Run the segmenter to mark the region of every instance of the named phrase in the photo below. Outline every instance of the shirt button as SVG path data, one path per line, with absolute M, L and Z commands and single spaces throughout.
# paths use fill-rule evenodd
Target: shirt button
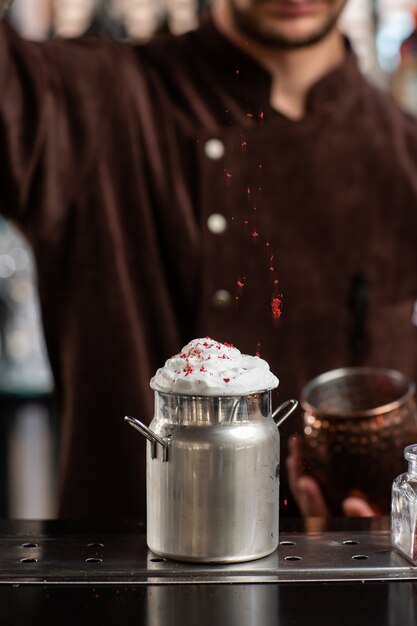
M 205 144 L 204 149 L 205 153 L 208 158 L 213 160 L 217 160 L 222 158 L 225 152 L 225 147 L 223 143 L 218 139 L 213 138 L 208 140 Z
M 210 232 L 214 234 L 221 234 L 225 232 L 227 228 L 227 221 L 223 214 L 217 213 L 213 213 L 208 217 L 207 222 L 207 226 Z
M 229 307 L 232 301 L 232 297 L 229 291 L 222 289 L 215 291 L 212 300 L 212 305 L 217 309 L 225 309 Z

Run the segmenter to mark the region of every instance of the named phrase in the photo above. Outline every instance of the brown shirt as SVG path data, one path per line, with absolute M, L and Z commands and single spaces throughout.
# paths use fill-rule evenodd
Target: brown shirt
M 131 47 L 95 38 L 38 44 L 21 41 L 5 23 L 0 28 L 0 209 L 18 224 L 32 245 L 38 264 L 40 296 L 47 343 L 56 381 L 62 415 L 61 516 L 96 517 L 144 516 L 145 506 L 145 441 L 122 421 L 128 413 L 150 422 L 154 403 L 148 380 L 162 363 L 193 337 L 208 335 L 234 344 L 246 353 L 260 352 L 280 379 L 279 400 L 298 395 L 305 381 L 328 369 L 360 362 L 393 367 L 417 378 L 417 329 L 410 321 L 417 293 L 417 124 L 385 96 L 364 81 L 351 52 L 343 65 L 320 81 L 309 93 L 306 117 L 293 122 L 269 107 L 270 77 L 257 63 L 226 41 L 208 20 L 198 31 L 143 47 Z M 283 294 L 283 315 L 277 323 L 271 315 L 271 298 L 278 288 Z M 214 212 L 225 217 L 227 230 L 215 234 L 206 222 Z M 283 427 L 283 449 L 298 420 L 294 418 Z M 226 290 L 231 299 L 220 307 L 217 291 Z M 289 498 L 285 481 L 281 497 Z

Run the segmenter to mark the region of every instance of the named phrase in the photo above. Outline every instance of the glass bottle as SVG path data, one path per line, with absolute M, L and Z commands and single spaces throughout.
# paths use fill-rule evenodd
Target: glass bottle
M 391 542 L 394 548 L 415 564 L 417 564 L 417 455 L 417 444 L 413 444 L 406 447 L 403 455 L 408 462 L 408 470 L 396 478 L 393 483 L 392 490 L 391 513 Z

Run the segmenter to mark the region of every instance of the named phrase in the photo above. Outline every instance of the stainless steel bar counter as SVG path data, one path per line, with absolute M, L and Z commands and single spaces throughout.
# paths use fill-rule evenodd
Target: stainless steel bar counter
M 164 560 L 147 550 L 143 523 L 130 521 L 123 523 L 46 521 L 46 522 L 0 521 L 0 611 L 2 624 L 114 624 L 211 624 L 233 626 L 315 624 L 417 625 L 417 569 L 390 548 L 387 518 L 375 518 L 370 520 L 329 520 L 283 521 L 279 549 L 270 556 L 256 561 L 231 565 L 197 565 Z

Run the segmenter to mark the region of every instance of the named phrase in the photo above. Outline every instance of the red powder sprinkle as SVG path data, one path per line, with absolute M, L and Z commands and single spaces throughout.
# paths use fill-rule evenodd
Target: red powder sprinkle
M 279 297 L 273 297 L 271 303 L 272 315 L 274 319 L 278 319 L 280 318 L 282 313 L 281 309 L 281 305 L 282 301 Z
M 244 283 L 239 280 L 237 280 L 237 284 L 238 288 L 242 288 L 246 285 Z
M 276 269 L 272 266 L 270 266 L 269 269 L 270 272 L 274 272 L 275 270 Z
M 260 357 L 261 356 L 260 352 L 257 351 L 255 354 L 255 356 Z
M 247 143 L 244 139 L 241 144 L 242 148 L 246 148 L 247 147 Z
M 200 372 L 204 373 L 208 371 L 207 370 L 204 366 L 203 364 L 200 368 Z
M 237 74 L 235 75 L 239 75 L 240 72 L 239 69 L 236 69 L 235 73 Z
M 273 283 L 274 285 L 278 285 L 279 282 L 278 279 L 274 279 Z
M 250 221 L 246 219 L 245 221 L 244 219 L 244 223 L 246 226 L 249 222 Z
M 226 383 L 229 383 L 230 381 L 230 379 L 229 378 L 225 378 L 222 380 Z
M 259 114 L 259 119 L 262 119 L 260 120 L 264 119 L 264 113 L 262 110 Z
M 246 113 L 246 117 L 251 118 L 253 117 L 253 114 L 249 113 Z
M 183 370 L 183 374 L 184 372 L 185 376 L 187 376 L 193 373 L 194 369 L 188 362 L 186 366 Z
M 251 190 L 250 186 L 247 186 L 247 194 L 249 195 L 251 192 Z
M 252 237 L 256 238 L 259 237 L 259 234 L 255 229 L 252 233 Z
M 223 346 L 224 344 L 227 347 L 231 348 L 235 348 L 234 344 L 228 343 L 229 342 L 224 342 Z
M 232 174 L 230 170 L 225 170 L 225 174 L 228 179 L 231 179 L 232 178 Z

